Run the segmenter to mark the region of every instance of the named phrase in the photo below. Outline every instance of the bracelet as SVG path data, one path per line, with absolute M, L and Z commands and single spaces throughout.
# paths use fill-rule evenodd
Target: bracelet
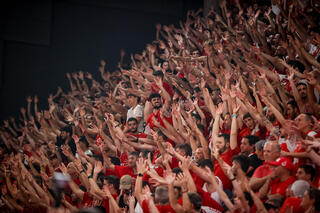
M 236 114 L 232 114 L 232 118 L 233 117 L 237 118 L 239 116 Z

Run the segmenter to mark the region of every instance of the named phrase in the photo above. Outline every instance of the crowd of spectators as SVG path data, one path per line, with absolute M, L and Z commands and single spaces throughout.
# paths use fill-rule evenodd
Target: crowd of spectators
M 205 15 L 201 10 L 187 12 L 186 22 L 180 22 L 178 27 L 156 25 L 156 39 L 140 54 L 131 55 L 131 64 L 127 65 L 120 61 L 118 70 L 112 72 L 106 71 L 106 63 L 103 59 L 99 68 L 102 80 L 98 81 L 89 73 L 82 72 L 67 74 L 71 89 L 68 93 L 59 88 L 56 95 L 49 95 L 47 110 L 38 110 L 38 97 L 27 97 L 27 108 L 21 108 L 21 118 L 6 120 L 0 128 L 0 160 L 1 212 L 106 212 L 110 213 L 127 212 L 131 213 L 216 212 L 280 212 L 285 213 L 320 212 L 320 55 L 320 0 L 279 0 L 250 2 L 221 0 L 218 8 L 213 8 Z

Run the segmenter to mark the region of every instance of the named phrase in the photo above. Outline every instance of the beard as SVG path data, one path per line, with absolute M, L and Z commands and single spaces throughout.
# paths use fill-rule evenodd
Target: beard
M 219 148 L 219 153 L 220 155 L 224 153 L 225 152 L 227 148 L 225 144 L 224 147 L 220 149 Z
M 247 156 L 251 153 L 248 151 L 241 151 L 241 154 Z
M 152 107 L 155 109 L 159 109 L 163 106 L 162 105 L 160 102 L 159 104 Z

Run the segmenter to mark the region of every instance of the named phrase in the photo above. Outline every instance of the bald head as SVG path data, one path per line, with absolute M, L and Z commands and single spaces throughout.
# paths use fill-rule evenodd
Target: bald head
M 265 143 L 264 148 L 264 159 L 266 162 L 270 162 L 274 161 L 279 157 L 280 157 L 281 148 L 279 144 L 277 142 L 271 141 L 269 141 Z

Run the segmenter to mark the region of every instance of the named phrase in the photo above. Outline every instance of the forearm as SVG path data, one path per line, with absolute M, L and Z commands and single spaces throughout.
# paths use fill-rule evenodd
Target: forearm
M 302 101 L 296 86 L 295 85 L 295 84 L 292 79 L 289 79 L 290 85 L 292 89 L 292 91 L 294 98 L 298 105 L 300 112 L 303 112 L 303 108 Z
M 206 159 L 210 159 L 210 152 L 208 143 L 206 139 L 203 135 L 201 131 L 198 128 L 197 131 L 196 131 L 199 137 L 201 145 L 203 150 L 204 158 Z
M 237 131 L 238 130 L 237 123 L 237 117 L 234 117 L 237 115 L 232 115 L 231 131 L 230 134 L 230 146 L 231 150 L 233 150 L 238 146 L 237 143 L 237 134 L 238 136 Z
M 28 102 L 27 109 L 27 114 L 30 121 L 31 115 L 32 117 L 31 110 L 31 102 Z
M 259 193 L 259 197 L 260 199 L 264 199 L 267 195 L 269 190 L 269 187 L 271 180 L 269 177 L 261 188 L 260 187 Z
M 308 158 L 309 156 L 310 155 L 306 152 L 287 152 L 283 151 L 282 150 L 281 155 L 285 157 L 301 158 Z
M 212 129 L 212 137 L 214 137 L 214 138 L 218 136 L 219 130 L 220 118 L 221 114 L 217 114 L 215 117 L 215 118 Z
M 217 180 L 213 180 L 214 176 L 211 176 L 212 181 L 211 181 L 213 184 L 218 193 L 221 200 L 222 200 L 229 210 L 233 212 L 234 211 L 234 207 L 232 203 L 225 192 L 223 190 L 218 184 L 216 181 Z
M 309 158 L 313 160 L 312 161 L 317 165 L 320 166 L 320 155 L 318 154 L 313 150 L 311 150 L 308 154 Z
M 16 131 L 10 126 L 8 128 L 10 132 L 11 132 L 14 137 L 18 137 L 18 135 Z
M 256 194 L 256 193 L 251 190 L 249 192 L 254 202 L 257 207 L 257 209 L 264 213 L 267 213 L 268 212 L 265 208 L 263 203 Z
M 169 196 L 169 201 L 171 206 L 175 211 L 175 212 L 179 213 L 180 212 L 184 212 L 184 211 L 182 207 L 178 202 L 174 193 L 174 189 L 173 184 L 169 184 L 168 186 Z
M 249 182 L 249 184 L 250 188 L 251 188 L 256 191 L 257 190 L 265 183 L 268 178 L 268 176 L 264 176 L 266 177 L 258 178 L 252 177 Z

